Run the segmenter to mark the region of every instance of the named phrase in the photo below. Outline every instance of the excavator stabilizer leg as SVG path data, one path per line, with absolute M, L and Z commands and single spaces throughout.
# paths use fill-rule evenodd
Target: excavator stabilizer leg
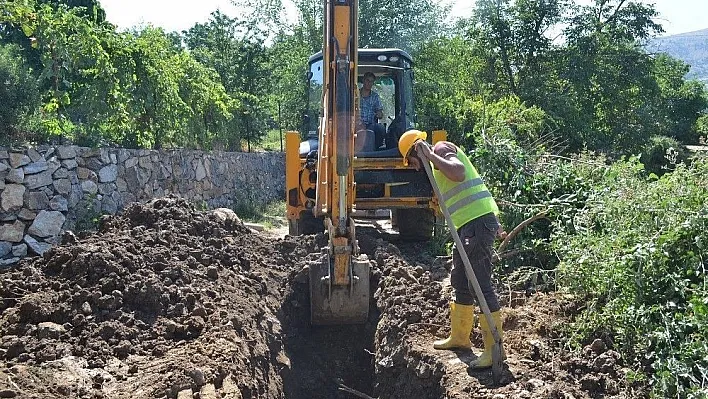
M 315 325 L 363 324 L 367 321 L 369 308 L 370 288 L 370 264 L 366 255 L 360 255 L 352 258 L 351 266 L 352 276 L 352 282 L 347 285 L 334 285 L 331 273 L 330 258 L 327 253 L 322 254 L 320 261 L 311 263 L 309 269 L 310 289 L 311 323 Z

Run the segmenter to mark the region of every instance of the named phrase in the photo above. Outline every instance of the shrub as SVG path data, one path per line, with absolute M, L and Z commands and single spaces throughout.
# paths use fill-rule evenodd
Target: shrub
M 39 104 L 39 93 L 36 80 L 28 66 L 24 63 L 16 46 L 12 45 L 0 45 L 0 132 L 5 141 L 21 139 L 19 132 L 18 125 L 25 115 Z M 0 144 L 9 144 L 8 141 Z
M 673 138 L 662 136 L 652 136 L 644 148 L 640 158 L 646 170 L 659 176 L 675 168 L 676 164 L 687 161 L 688 154 L 683 145 Z
M 556 283 L 561 289 L 595 298 L 573 327 L 573 339 L 580 343 L 599 331 L 608 332 L 628 365 L 649 375 L 657 397 L 699 397 L 708 369 L 708 293 L 705 261 L 708 257 L 708 205 L 705 200 L 708 196 L 708 160 L 696 159 L 690 167 L 679 163 L 674 171 L 661 177 L 647 176 L 641 163 L 635 158 L 621 161 L 600 170 L 602 178 L 593 184 L 592 190 L 583 207 L 576 210 L 569 226 L 556 219 L 552 245 L 560 259 Z

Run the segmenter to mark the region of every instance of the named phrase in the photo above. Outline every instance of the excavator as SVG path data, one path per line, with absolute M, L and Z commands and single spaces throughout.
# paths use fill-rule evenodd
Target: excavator
M 417 171 L 405 165 L 397 146 L 399 136 L 415 124 L 413 96 L 413 63 L 409 54 L 399 49 L 358 49 L 358 0 L 325 0 L 323 50 L 309 58 L 307 78 L 307 103 L 302 132 L 286 132 L 286 207 L 290 235 L 326 233 L 329 244 L 309 267 L 311 321 L 312 325 L 361 324 L 368 320 L 370 293 L 370 264 L 367 255 L 360 253 L 353 216 L 355 211 L 391 210 L 402 239 L 418 240 L 432 237 L 438 206 L 433 190 L 424 171 Z M 359 83 L 368 71 L 376 76 L 375 90 L 379 93 L 384 107 L 385 143 L 376 148 L 373 131 L 364 129 L 359 122 Z M 445 139 L 445 131 L 433 131 L 432 143 Z

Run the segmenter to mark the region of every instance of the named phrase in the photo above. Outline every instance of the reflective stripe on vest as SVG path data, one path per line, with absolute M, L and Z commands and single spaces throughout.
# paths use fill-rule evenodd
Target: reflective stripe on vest
M 461 182 L 455 182 L 445 177 L 443 173 L 436 169 L 433 170 L 434 177 L 440 188 L 442 198 L 439 198 L 446 206 L 450 214 L 456 229 L 458 229 L 471 220 L 489 213 L 499 213 L 498 208 L 491 194 L 476 170 L 464 152 L 458 146 L 457 151 L 457 156 L 465 168 L 465 179 Z

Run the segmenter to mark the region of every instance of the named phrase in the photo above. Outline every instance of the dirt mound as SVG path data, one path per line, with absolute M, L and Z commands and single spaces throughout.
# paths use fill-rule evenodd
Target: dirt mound
M 379 398 L 454 398 L 458 397 L 523 398 L 644 397 L 642 388 L 624 385 L 620 358 L 604 341 L 595 342 L 580 354 L 565 353 L 559 346 L 557 325 L 572 318 L 578 306 L 573 300 L 557 295 L 503 293 L 508 366 L 502 386 L 492 386 L 490 372 L 467 370 L 472 352 L 433 351 L 429 342 L 448 333 L 449 259 L 432 257 L 422 250 L 423 244 L 397 243 L 397 238 L 370 227 L 358 228 L 361 249 L 372 259 L 372 303 L 369 322 L 361 326 L 311 327 L 306 267 L 326 243 L 325 235 L 276 238 L 249 230 L 230 211 L 201 212 L 179 198 L 164 198 L 131 206 L 120 216 L 103 218 L 98 232 L 77 237 L 67 232 L 62 244 L 40 257 L 0 271 L 0 397 L 59 398 L 351 398 L 352 394 L 341 390 L 342 385 Z M 478 332 L 473 341 L 478 348 L 482 343 Z
M 114 397 L 145 397 L 176 396 L 181 390 L 196 390 L 210 382 L 219 388 L 229 375 L 244 397 L 279 397 L 279 389 L 269 385 L 279 376 L 278 361 L 282 348 L 280 322 L 277 317 L 284 294 L 286 277 L 296 266 L 294 261 L 315 250 L 313 238 L 295 238 L 273 241 L 253 233 L 234 218 L 197 211 L 185 201 L 173 197 L 130 206 L 122 216 L 103 219 L 99 232 L 79 239 L 68 233 L 63 244 L 47 252 L 44 257 L 3 274 L 0 289 L 2 308 L 0 354 L 15 375 L 14 383 L 39 397 L 59 396 L 88 397 L 104 392 L 112 393 Z M 16 381 L 38 368 L 49 368 L 48 364 L 63 371 L 59 373 L 42 373 L 44 380 Z M 66 383 L 60 378 L 67 368 L 84 370 Z M 75 365 L 60 365 L 73 357 Z M 126 384 L 131 377 L 136 381 Z
M 449 303 L 452 291 L 449 281 L 450 257 L 433 258 L 422 251 L 420 243 L 401 243 L 378 232 L 368 232 L 360 241 L 376 262 L 379 278 L 375 298 L 380 317 L 375 336 L 375 391 L 380 398 L 495 398 L 648 398 L 647 387 L 641 383 L 631 384 L 624 379 L 629 370 L 623 366 L 621 356 L 602 340 L 597 339 L 578 353 L 569 352 L 560 338 L 562 328 L 572 321 L 584 304 L 580 300 L 557 293 L 528 295 L 524 292 L 498 290 L 503 308 L 504 346 L 508 357 L 500 385 L 494 385 L 491 370 L 475 370 L 467 367 L 483 349 L 482 338 L 477 325 L 472 336 L 473 351 L 437 351 L 432 348 L 432 342 L 449 335 Z

